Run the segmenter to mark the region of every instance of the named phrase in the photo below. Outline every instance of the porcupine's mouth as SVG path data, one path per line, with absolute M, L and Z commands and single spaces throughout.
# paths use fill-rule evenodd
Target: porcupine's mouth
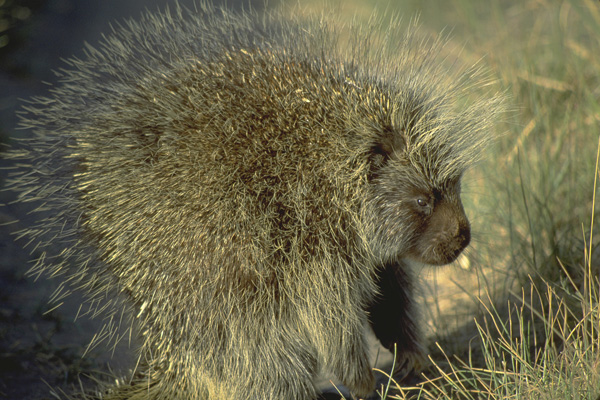
M 470 242 L 470 229 L 463 229 L 458 235 L 450 240 L 445 240 L 433 245 L 420 245 L 420 243 L 416 243 L 407 253 L 408 258 L 424 264 L 439 266 L 446 265 L 456 260 L 467 246 Z

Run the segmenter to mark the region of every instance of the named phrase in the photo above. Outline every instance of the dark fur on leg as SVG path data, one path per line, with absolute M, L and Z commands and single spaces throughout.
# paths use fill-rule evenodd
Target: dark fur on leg
M 400 261 L 395 263 L 389 263 L 379 272 L 377 281 L 379 293 L 368 308 L 371 326 L 376 336 L 384 347 L 396 354 L 396 363 L 393 373 L 395 377 L 402 380 L 419 371 L 425 362 L 424 348 L 420 340 L 420 334 L 416 319 L 417 313 L 413 291 L 414 282 L 408 266 L 404 262 Z

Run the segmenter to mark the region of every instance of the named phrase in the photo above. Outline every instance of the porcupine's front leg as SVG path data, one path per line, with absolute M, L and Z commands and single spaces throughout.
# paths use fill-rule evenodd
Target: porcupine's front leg
M 420 334 L 416 319 L 418 315 L 413 293 L 413 280 L 407 265 L 403 261 L 386 265 L 378 274 L 377 284 L 379 289 L 379 293 L 370 305 L 368 309 L 371 327 L 382 345 L 397 355 L 393 373 L 396 378 L 401 380 L 419 371 L 424 365 L 426 361 L 424 348 L 420 340 Z

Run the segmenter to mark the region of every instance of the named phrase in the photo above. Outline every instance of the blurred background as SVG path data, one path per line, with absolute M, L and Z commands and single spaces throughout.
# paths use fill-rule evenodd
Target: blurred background
M 398 396 L 422 394 L 422 398 L 509 398 L 593 398 L 568 396 L 600 393 L 597 284 L 596 229 L 593 223 L 597 149 L 600 132 L 600 2 L 592 0 L 431 0 L 347 1 L 329 2 L 341 19 L 368 19 L 374 10 L 386 16 L 396 14 L 408 21 L 418 14 L 424 35 L 437 37 L 442 31 L 451 38 L 445 50 L 465 66 L 479 63 L 488 70 L 492 90 L 506 92 L 508 111 L 498 123 L 498 139 L 483 163 L 464 178 L 464 206 L 473 224 L 473 245 L 455 265 L 439 269 L 423 268 L 421 298 L 433 362 L 423 379 L 430 382 Z M 36 256 L 13 242 L 12 234 L 28 225 L 26 209 L 13 202 L 13 195 L 0 191 L 0 302 L 0 399 L 53 399 L 51 392 L 91 383 L 90 378 L 125 374 L 132 368 L 133 356 L 127 345 L 108 353 L 105 348 L 86 348 L 102 323 L 76 317 L 79 309 L 76 294 L 57 310 L 49 310 L 47 303 L 59 282 L 42 278 L 36 281 L 25 274 Z M 64 58 L 81 55 L 84 42 L 94 45 L 113 23 L 139 16 L 145 9 L 156 10 L 174 3 L 166 0 L 0 0 L 0 143 L 31 134 L 17 128 L 17 112 L 27 97 L 46 95 Z M 230 1 L 220 3 L 230 8 L 281 9 L 286 14 L 317 13 L 323 8 L 323 1 Z M 7 166 L 0 150 L 0 166 Z M 0 186 L 5 179 L 0 169 Z

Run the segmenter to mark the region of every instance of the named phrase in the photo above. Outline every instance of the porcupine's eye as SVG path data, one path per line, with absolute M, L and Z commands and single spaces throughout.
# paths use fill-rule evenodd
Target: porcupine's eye
M 418 211 L 425 214 L 425 215 L 429 215 L 432 213 L 433 209 L 433 201 L 429 198 L 424 196 L 420 196 L 415 199 Z

